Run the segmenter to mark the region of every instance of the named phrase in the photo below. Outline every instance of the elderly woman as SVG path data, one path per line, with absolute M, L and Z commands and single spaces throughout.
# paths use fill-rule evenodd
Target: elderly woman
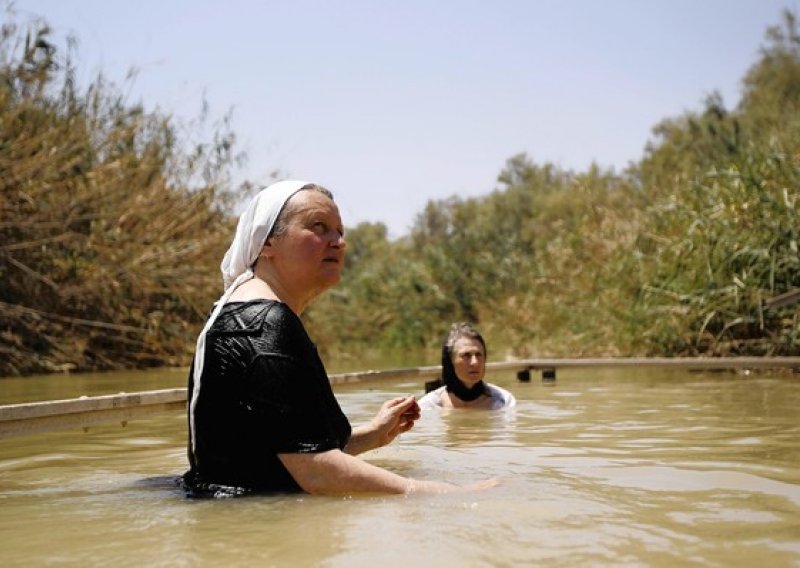
M 486 358 L 486 347 L 484 339 L 476 329 L 468 323 L 454 323 L 442 348 L 442 381 L 444 385 L 426 394 L 418 403 L 423 408 L 458 408 L 497 409 L 513 407 L 516 403 L 514 396 L 509 392 L 495 385 L 484 382 Z
M 276 183 L 262 190 L 241 215 L 233 241 L 221 264 L 225 290 L 200 333 L 189 379 L 189 468 L 182 480 L 189 496 L 231 496 L 256 491 L 303 491 L 314 494 L 442 492 L 490 487 L 496 483 L 492 479 L 463 488 L 449 483 L 409 479 L 354 457 L 362 452 L 383 446 L 412 427 L 420 412 L 414 397 L 399 397 L 384 403 L 377 415 L 365 426 L 352 428 L 334 396 L 324 366 L 299 317 L 313 299 L 339 281 L 345 249 L 342 221 L 330 192 L 315 184 L 290 180 Z

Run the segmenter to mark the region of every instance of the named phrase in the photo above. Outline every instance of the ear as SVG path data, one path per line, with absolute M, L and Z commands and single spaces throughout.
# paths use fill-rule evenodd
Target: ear
M 275 247 L 272 239 L 271 238 L 266 240 L 259 252 L 258 258 L 270 259 L 274 255 L 274 251 Z

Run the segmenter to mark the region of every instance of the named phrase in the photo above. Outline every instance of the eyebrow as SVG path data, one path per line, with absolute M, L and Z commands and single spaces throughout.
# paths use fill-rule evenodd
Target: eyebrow
M 455 352 L 459 355 L 469 354 L 473 354 L 478 353 L 476 354 L 484 355 L 484 351 L 481 349 L 470 349 L 466 350 L 459 350 Z

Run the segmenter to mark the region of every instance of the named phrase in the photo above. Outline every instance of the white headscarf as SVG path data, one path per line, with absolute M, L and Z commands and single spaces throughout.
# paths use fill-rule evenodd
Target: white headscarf
M 192 450 L 195 448 L 195 427 L 194 414 L 199 392 L 204 362 L 206 335 L 231 295 L 238 286 L 253 277 L 253 267 L 266 240 L 269 235 L 280 212 L 290 198 L 309 182 L 298 180 L 285 180 L 273 184 L 261 190 L 251 201 L 239 219 L 234 238 L 220 266 L 223 278 L 224 291 L 217 303 L 198 337 L 194 359 L 193 390 L 191 394 L 189 418 Z

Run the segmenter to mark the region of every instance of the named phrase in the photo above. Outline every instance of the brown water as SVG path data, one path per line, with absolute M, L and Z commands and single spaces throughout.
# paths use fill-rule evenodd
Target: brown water
M 796 375 L 689 373 L 647 369 L 560 371 L 556 383 L 518 383 L 511 372 L 490 379 L 514 392 L 519 404 L 513 413 L 463 411 L 424 414 L 416 428 L 392 445 L 364 456 L 370 461 L 409 476 L 465 482 L 498 475 L 504 484 L 483 493 L 379 497 L 274 496 L 214 501 L 188 501 L 173 487 L 173 478 L 185 469 L 185 423 L 181 413 L 171 413 L 118 425 L 0 440 L 0 566 L 301 566 L 362 567 L 521 566 L 800 566 L 800 378 Z M 51 398 L 182 386 L 185 372 L 128 374 L 123 389 L 116 374 L 78 377 L 79 387 L 60 376 L 33 380 L 27 393 L 24 380 L 0 380 L 3 403 L 33 396 Z M 338 386 L 337 395 L 354 424 L 368 419 L 386 397 L 422 391 L 420 380 Z

